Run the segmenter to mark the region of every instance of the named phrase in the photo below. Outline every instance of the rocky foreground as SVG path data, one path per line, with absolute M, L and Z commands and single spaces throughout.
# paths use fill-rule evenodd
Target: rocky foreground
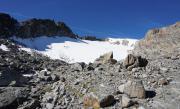
M 128 55 L 126 59 L 122 61 L 117 61 L 113 59 L 113 53 L 111 52 L 106 54 L 95 60 L 95 62 L 90 64 L 80 63 L 68 64 L 59 60 L 52 60 L 46 57 L 36 53 L 32 53 L 30 54 L 20 49 L 19 45 L 12 41 L 7 39 L 0 39 L 0 44 L 5 46 L 9 49 L 7 50 L 0 49 L 0 109 L 83 109 L 81 108 L 87 109 L 91 108 L 96 109 L 102 108 L 107 109 L 119 109 L 123 108 L 136 109 L 178 109 L 180 100 L 180 45 L 179 47 L 180 39 L 180 23 L 175 24 L 161 29 L 151 30 L 144 39 L 137 44 L 134 51 Z

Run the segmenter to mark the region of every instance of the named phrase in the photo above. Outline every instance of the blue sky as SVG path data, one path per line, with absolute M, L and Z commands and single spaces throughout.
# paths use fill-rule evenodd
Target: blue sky
M 35 17 L 38 18 L 48 18 L 53 19 L 57 21 L 63 21 L 72 28 L 73 31 L 81 35 L 94 35 L 100 37 L 121 37 L 138 38 L 143 38 L 148 29 L 165 26 L 171 24 L 175 23 L 176 21 L 180 21 L 180 0 L 0 0 L 0 12 L 5 12 L 10 14 L 19 20 L 23 20 Z

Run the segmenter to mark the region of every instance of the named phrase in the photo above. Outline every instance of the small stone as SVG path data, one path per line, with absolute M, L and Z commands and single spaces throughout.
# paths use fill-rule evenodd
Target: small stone
M 54 108 L 54 104 L 48 103 L 47 102 L 46 107 L 48 109 L 53 109 Z
M 129 97 L 127 95 L 123 95 L 122 98 L 121 104 L 123 108 L 126 108 L 132 105 L 133 103 Z
M 52 77 L 50 76 L 45 76 L 43 79 L 43 80 L 48 81 L 52 81 Z
M 118 88 L 121 93 L 125 92 L 124 91 L 124 84 L 123 84 L 118 87 Z
M 63 77 L 60 78 L 61 82 L 65 82 L 67 80 Z
M 163 78 L 161 78 L 158 83 L 160 85 L 168 85 L 169 83 L 167 79 Z
M 8 85 L 11 86 L 16 86 L 17 82 L 15 81 L 10 81 L 12 82 Z
M 52 81 L 54 81 L 55 82 L 59 80 L 59 77 L 57 75 L 53 74 L 51 75 Z

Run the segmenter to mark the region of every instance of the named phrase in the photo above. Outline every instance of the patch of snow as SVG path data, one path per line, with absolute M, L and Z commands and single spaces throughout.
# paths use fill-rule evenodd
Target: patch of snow
M 108 52 L 113 51 L 114 57 L 114 59 L 119 60 L 120 60 L 124 59 L 127 55 L 129 50 L 131 50 L 135 47 L 130 45 L 134 44 L 139 40 L 133 39 L 120 39 L 110 38 L 110 40 L 108 41 L 92 41 L 86 40 L 74 39 L 66 37 L 62 37 L 56 36 L 52 37 L 42 36 L 43 37 L 39 37 L 32 39 L 24 39 L 13 37 L 14 40 L 27 46 L 27 48 L 22 48 L 24 50 L 30 52 L 30 49 L 27 49 L 29 48 L 33 49 L 38 52 L 48 56 L 53 59 L 60 59 L 70 63 L 79 62 L 83 62 L 87 63 L 92 62 L 101 55 Z M 111 42 L 117 41 L 121 41 L 123 40 L 128 40 L 130 44 L 127 45 L 127 46 L 120 44 L 112 44 Z
M 24 77 L 31 77 L 35 74 L 23 74 Z
M 20 47 L 19 50 L 22 50 L 27 52 L 30 53 L 32 52 L 32 49 L 30 48 Z
M 0 50 L 1 49 L 4 51 L 9 51 L 9 47 L 8 49 L 7 46 L 3 44 L 1 44 L 0 46 Z

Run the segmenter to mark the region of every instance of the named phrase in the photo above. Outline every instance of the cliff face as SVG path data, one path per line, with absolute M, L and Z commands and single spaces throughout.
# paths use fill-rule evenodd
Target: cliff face
M 2 38 L 8 37 L 14 35 L 14 34 L 17 30 L 19 24 L 18 21 L 13 18 L 9 15 L 8 14 L 0 13 L 0 37 L 4 37 Z
M 0 15 L 0 37 L 2 38 L 6 37 L 6 38 L 10 37 L 14 35 L 18 37 L 25 38 L 31 38 L 41 36 L 65 36 L 73 38 L 76 38 L 76 36 L 68 26 L 63 22 L 56 22 L 52 20 L 46 19 L 36 19 L 34 18 L 26 21 L 20 22 L 19 22 L 10 16 L 10 15 L 2 13 Z
M 169 26 L 157 29 L 149 30 L 146 35 L 144 39 L 141 40 L 137 43 L 133 52 L 138 55 L 142 55 L 146 57 L 154 57 L 159 56 L 172 57 L 179 57 L 180 55 L 180 36 L 180 22 L 178 22 L 174 24 Z
M 44 36 L 68 36 L 73 38 L 75 36 L 71 30 L 65 23 L 61 22 L 59 22 L 57 23 L 52 20 L 46 19 L 32 19 L 22 22 L 21 23 L 20 29 L 19 30 L 17 34 L 17 36 L 19 36 L 25 38 L 31 37 Z

